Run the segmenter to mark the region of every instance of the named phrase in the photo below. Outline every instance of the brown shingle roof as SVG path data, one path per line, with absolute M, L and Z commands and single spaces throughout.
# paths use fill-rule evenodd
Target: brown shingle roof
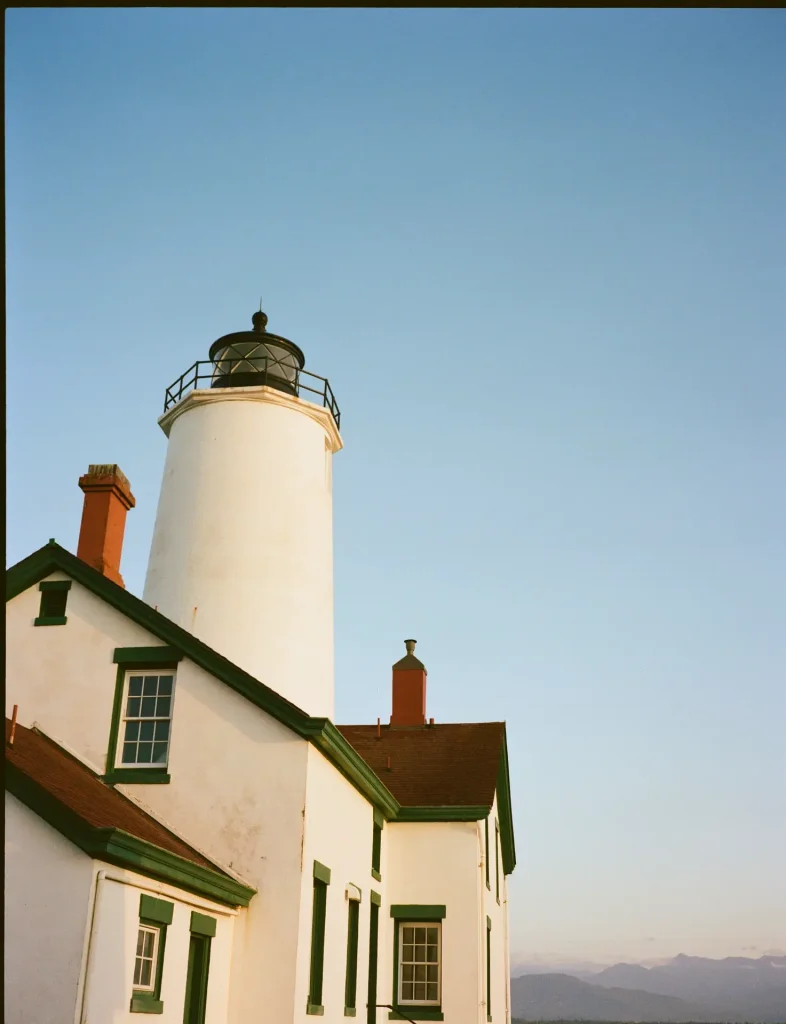
M 494 798 L 504 737 L 505 723 L 478 723 L 474 724 L 443 724 L 413 728 L 381 726 L 381 737 L 377 739 L 377 726 L 337 726 L 341 733 L 403 806 L 491 806 Z M 390 757 L 390 770 L 386 769 Z
M 6 718 L 6 761 L 88 827 L 119 829 L 202 867 L 226 875 L 219 868 L 119 792 L 103 783 L 94 772 L 37 730 L 26 728 L 17 723 L 13 747 L 8 744 L 11 722 Z

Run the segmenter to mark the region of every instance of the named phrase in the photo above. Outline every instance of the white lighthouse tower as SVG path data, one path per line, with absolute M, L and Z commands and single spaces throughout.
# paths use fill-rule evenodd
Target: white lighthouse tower
M 143 599 L 312 716 L 334 717 L 334 688 L 332 513 L 332 457 L 342 446 L 338 408 L 327 380 L 304 371 L 304 353 L 292 342 L 266 331 L 267 316 L 260 311 L 252 316 L 253 330 L 226 335 L 212 344 L 207 362 L 198 362 L 167 391 L 165 410 L 158 422 L 169 440 Z

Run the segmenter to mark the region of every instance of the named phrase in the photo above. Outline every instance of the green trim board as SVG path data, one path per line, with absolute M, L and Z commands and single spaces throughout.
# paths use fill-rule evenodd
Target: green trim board
M 368 975 L 367 980 L 367 1024 L 376 1024 L 377 1020 L 378 963 L 379 929 L 379 912 L 381 897 L 372 890 L 369 917 Z
M 129 784 L 169 784 L 172 779 L 165 768 L 116 768 L 100 776 L 107 785 L 113 786 L 118 783 Z
M 496 902 L 500 905 L 500 834 L 499 821 L 495 818 L 495 859 L 496 897 Z
M 183 654 L 178 650 L 170 646 L 160 646 L 156 647 L 146 647 L 116 648 L 114 652 L 113 663 L 123 665 L 132 668 L 155 667 L 160 668 L 174 666 L 183 659 Z
M 371 903 L 379 907 L 382 903 L 382 899 L 381 895 L 373 890 L 370 890 L 370 899 Z
M 492 924 L 491 919 L 487 916 L 486 920 L 487 924 L 486 931 L 486 993 L 487 1015 L 487 1021 L 492 1021 L 491 994 L 491 934 Z
M 484 821 L 485 843 L 484 851 L 485 869 L 485 878 L 486 888 L 490 891 L 491 887 L 490 882 L 489 844 L 489 824 L 488 817 L 487 815 Z
M 326 884 L 330 884 L 331 878 L 331 869 L 315 860 L 313 866 L 313 877 Z
M 355 900 L 348 900 L 347 951 L 345 985 L 344 1016 L 355 1016 L 357 997 L 357 980 L 359 929 L 359 917 L 360 903 Z
M 205 1024 L 210 958 L 212 940 L 211 936 L 192 930 L 189 939 L 189 949 L 183 1019 L 184 1024 Z
M 34 626 L 38 627 L 43 626 L 58 626 L 67 624 L 67 616 L 39 616 L 34 619 Z
M 446 821 L 465 822 L 481 820 L 488 816 L 490 808 L 486 805 L 460 806 L 415 806 L 401 807 L 395 818 L 396 822 L 437 822 Z
M 394 1009 L 389 1012 L 388 1017 L 389 1020 L 399 1020 L 406 1021 L 410 1020 L 421 1021 L 444 1021 L 444 1014 L 438 1007 L 429 1008 L 418 1006 L 406 1007 L 402 1007 L 400 1011 Z
M 174 904 L 170 901 L 154 897 L 144 893 L 140 897 L 139 917 L 146 919 L 151 922 L 168 925 L 172 923 L 173 918 Z
M 45 592 L 48 591 L 67 591 L 71 589 L 72 584 L 72 580 L 57 580 L 53 581 L 43 581 L 39 583 L 39 591 Z
M 374 824 L 378 826 L 379 828 L 383 828 L 385 819 L 381 812 L 375 808 L 373 810 L 373 818 Z
M 190 932 L 212 938 L 216 936 L 217 922 L 216 918 L 193 911 L 190 920 Z
M 67 582 L 45 580 L 54 572 L 63 572 L 118 611 L 242 696 L 298 735 L 312 743 L 387 820 L 406 822 L 429 821 L 461 821 L 482 820 L 489 812 L 489 807 L 402 807 L 386 786 L 354 749 L 329 719 L 309 717 L 298 707 L 206 645 L 191 634 L 60 546 L 53 539 L 47 544 L 7 570 L 6 583 L 7 602 L 40 582 Z M 516 861 L 510 798 L 510 786 L 506 739 L 503 738 L 498 772 L 497 795 L 500 817 L 502 855 L 505 874 L 514 871 Z
M 440 921 L 446 918 L 446 905 L 390 905 L 390 917 L 398 919 L 432 921 Z
M 6 787 L 8 791 L 88 855 L 171 884 L 179 888 L 229 906 L 247 906 L 257 891 L 216 870 L 211 870 L 115 828 L 99 828 L 89 825 L 16 768 L 13 764 L 6 762 Z

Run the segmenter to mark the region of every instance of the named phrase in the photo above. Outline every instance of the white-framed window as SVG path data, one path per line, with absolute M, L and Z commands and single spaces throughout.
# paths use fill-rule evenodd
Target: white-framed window
M 441 1005 L 441 922 L 409 922 L 403 921 L 398 923 L 399 931 L 399 941 L 398 1004 L 403 1005 Z
M 123 699 L 123 713 L 121 737 L 118 746 L 118 767 L 166 766 L 168 759 L 175 677 L 175 673 L 170 669 L 165 671 L 151 671 L 129 670 L 126 674 Z
M 158 954 L 161 930 L 154 926 L 140 923 L 139 927 L 134 972 L 133 986 L 135 990 L 142 992 L 154 992 L 156 985 L 156 981 Z

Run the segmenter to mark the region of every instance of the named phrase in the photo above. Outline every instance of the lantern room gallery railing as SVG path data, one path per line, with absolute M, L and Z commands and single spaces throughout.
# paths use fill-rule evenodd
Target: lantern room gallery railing
M 201 382 L 208 387 L 268 386 L 303 399 L 320 404 L 329 410 L 338 428 L 340 428 L 340 409 L 327 379 L 304 370 L 282 365 L 279 359 L 255 355 L 252 362 L 246 358 L 221 358 L 215 361 L 209 360 L 197 361 L 165 390 L 164 413 L 180 401 L 188 392 L 199 388 Z

